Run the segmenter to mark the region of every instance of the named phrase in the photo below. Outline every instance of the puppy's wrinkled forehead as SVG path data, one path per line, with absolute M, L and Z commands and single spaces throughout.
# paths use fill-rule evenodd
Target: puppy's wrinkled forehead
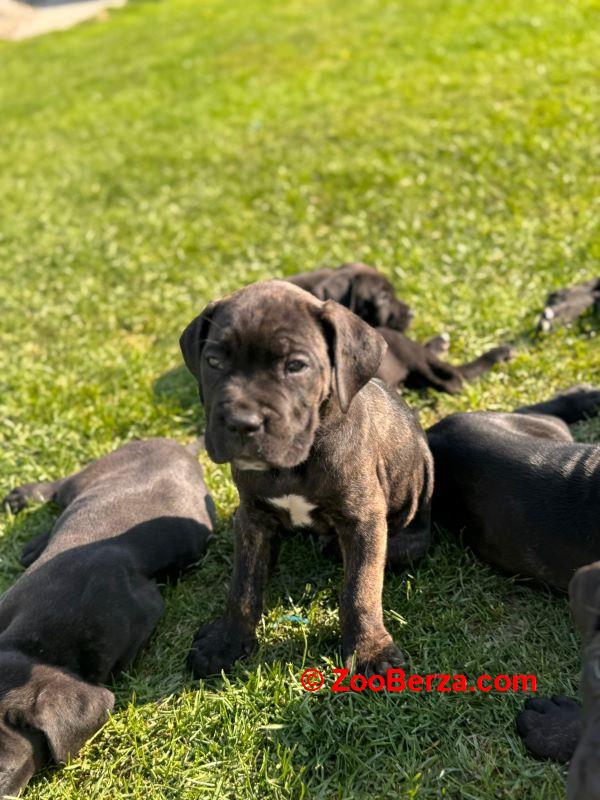
M 307 292 L 289 283 L 274 280 L 248 286 L 231 294 L 220 303 L 213 317 L 210 338 L 233 349 L 249 348 L 284 354 L 288 350 L 301 346 L 313 346 L 320 344 L 319 329 L 317 318 L 321 303 Z

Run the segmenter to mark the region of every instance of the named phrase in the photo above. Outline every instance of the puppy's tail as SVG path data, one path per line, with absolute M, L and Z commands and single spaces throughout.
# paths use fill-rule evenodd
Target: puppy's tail
M 200 453 L 200 452 L 206 449 L 205 444 L 205 438 L 202 433 L 197 439 L 186 445 L 186 449 L 192 456 L 197 457 Z
M 541 414 L 555 416 L 570 425 L 600 414 L 600 390 L 586 385 L 577 385 L 555 396 L 547 401 L 515 409 L 515 412 L 529 414 Z

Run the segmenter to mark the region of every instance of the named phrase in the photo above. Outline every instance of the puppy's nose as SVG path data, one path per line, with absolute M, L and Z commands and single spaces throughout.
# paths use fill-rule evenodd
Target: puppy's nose
M 257 412 L 240 410 L 226 416 L 225 420 L 225 424 L 228 430 L 233 433 L 237 433 L 247 435 L 257 432 L 262 426 L 263 422 L 262 416 Z

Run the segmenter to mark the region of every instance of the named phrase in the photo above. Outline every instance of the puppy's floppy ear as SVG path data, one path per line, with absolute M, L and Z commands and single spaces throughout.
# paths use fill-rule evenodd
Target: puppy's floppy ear
M 322 283 L 316 295 L 319 299 L 326 301 L 332 299 L 348 308 L 352 308 L 351 304 L 352 300 L 354 282 L 351 276 L 345 273 L 334 270 L 332 274 L 325 280 Z
M 341 410 L 346 413 L 354 396 L 376 373 L 387 347 L 385 340 L 378 332 L 353 313 L 330 299 L 323 304 L 320 315 L 329 345 L 330 355 L 334 371 L 336 391 Z
M 16 710 L 21 723 L 44 734 L 53 761 L 57 763 L 66 762 L 70 756 L 75 756 L 84 744 L 106 721 L 115 701 L 115 697 L 108 689 L 88 683 L 57 668 L 34 668 L 32 684 Z
M 213 301 L 204 309 L 200 315 L 190 322 L 181 335 L 179 342 L 184 361 L 191 374 L 198 380 L 201 400 L 203 401 L 201 381 L 200 378 L 200 361 L 203 348 L 214 313 L 220 301 Z
M 569 594 L 571 611 L 574 621 L 580 632 L 585 643 L 593 636 L 600 631 L 600 562 L 596 562 L 578 569 L 569 583 Z

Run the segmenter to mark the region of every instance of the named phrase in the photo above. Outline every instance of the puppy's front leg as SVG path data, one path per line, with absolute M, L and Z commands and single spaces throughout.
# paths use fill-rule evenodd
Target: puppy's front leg
M 188 658 L 188 666 L 196 677 L 203 677 L 229 670 L 237 659 L 252 652 L 256 645 L 255 631 L 263 609 L 263 596 L 274 559 L 275 537 L 277 530 L 273 517 L 242 501 L 236 513 L 234 521 L 234 566 L 225 615 L 206 625 L 198 631 Z
M 342 651 L 345 665 L 351 668 L 354 654 L 356 654 L 355 671 L 368 675 L 375 673 L 385 674 L 389 668 L 401 665 L 404 660 L 401 652 L 386 629 L 383 620 L 382 595 L 386 554 L 387 524 L 385 511 L 381 509 L 366 516 L 337 526 L 344 563 L 344 579 L 340 604 L 340 620 L 342 632 Z

